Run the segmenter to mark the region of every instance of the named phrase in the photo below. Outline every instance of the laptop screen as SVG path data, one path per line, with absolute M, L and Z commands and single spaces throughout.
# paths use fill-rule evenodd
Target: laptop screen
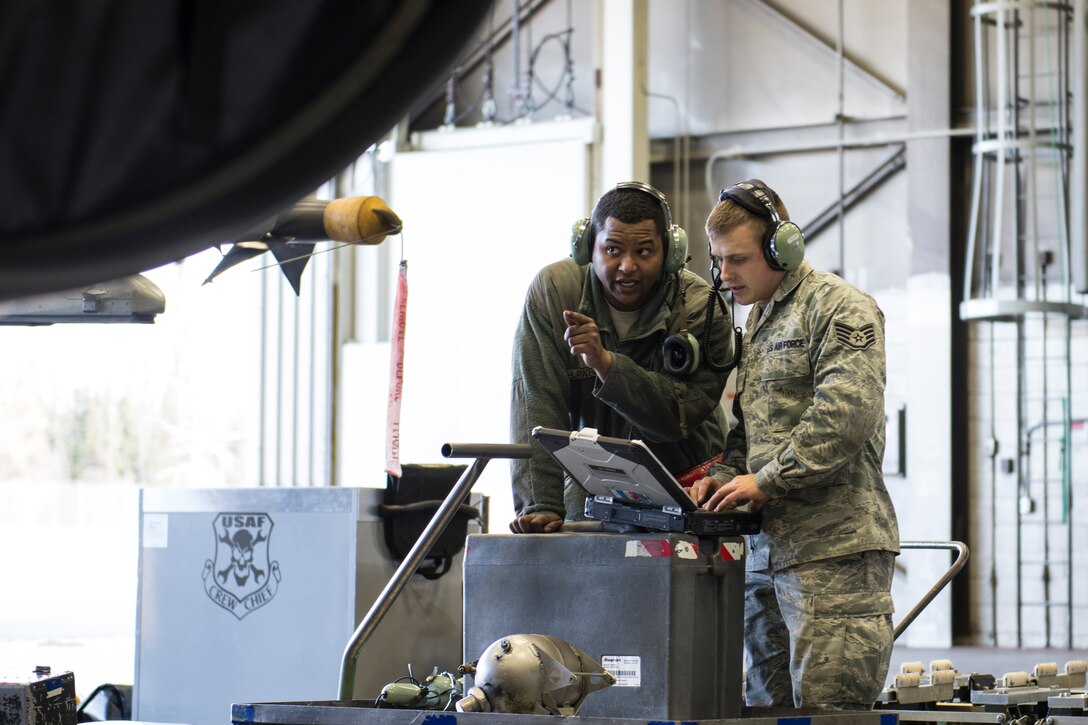
M 601 496 L 636 506 L 676 509 L 684 513 L 699 510 L 682 487 L 647 446 L 641 440 L 630 440 L 601 436 L 593 429 L 589 428 L 574 432 L 538 427 L 531 434 L 551 456 L 593 497 Z

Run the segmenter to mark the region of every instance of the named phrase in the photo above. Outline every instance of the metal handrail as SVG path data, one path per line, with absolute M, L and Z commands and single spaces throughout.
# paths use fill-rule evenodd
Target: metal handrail
M 426 555 L 455 517 L 489 460 L 493 458 L 526 459 L 532 454 L 529 444 L 447 444 L 442 447 L 442 456 L 461 458 L 476 457 L 475 461 L 466 469 L 437 510 L 417 541 L 359 624 L 344 650 L 339 677 L 339 700 L 352 700 L 358 657 L 364 645 L 374 632 Z
M 935 541 L 900 541 L 900 549 L 929 549 L 938 550 L 945 549 L 959 552 L 957 557 L 951 566 L 929 591 L 894 628 L 893 642 L 906 629 L 933 599 L 964 566 L 969 556 L 969 550 L 966 544 L 956 541 L 939 542 Z

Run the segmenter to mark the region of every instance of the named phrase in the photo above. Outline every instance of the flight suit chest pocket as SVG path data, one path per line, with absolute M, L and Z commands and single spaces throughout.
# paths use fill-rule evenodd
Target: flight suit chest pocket
M 766 382 L 796 378 L 811 378 L 811 367 L 806 350 L 796 350 L 767 354 L 761 361 L 759 373 L 759 380 Z
M 763 360 L 758 375 L 759 383 L 768 405 L 769 421 L 773 430 L 790 430 L 799 422 L 801 416 L 813 402 L 814 391 L 811 366 L 806 350 L 797 350 L 768 355 Z

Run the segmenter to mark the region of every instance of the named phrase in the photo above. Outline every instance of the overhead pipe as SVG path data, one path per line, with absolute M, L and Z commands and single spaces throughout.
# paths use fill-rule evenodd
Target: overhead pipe
M 870 138 L 845 141 L 840 139 L 819 142 L 746 147 L 739 146 L 713 152 L 707 159 L 704 171 L 704 183 L 707 190 L 716 189 L 713 177 L 713 167 L 717 162 L 743 158 L 824 151 L 876 148 L 902 144 L 915 140 L 972 136 L 976 133 L 975 129 L 948 129 L 875 136 Z

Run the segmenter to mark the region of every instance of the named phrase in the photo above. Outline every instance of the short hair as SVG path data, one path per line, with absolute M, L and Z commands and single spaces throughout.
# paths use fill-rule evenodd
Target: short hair
M 663 248 L 668 237 L 664 209 L 660 201 L 647 192 L 634 188 L 614 188 L 601 196 L 594 208 L 592 216 L 594 231 L 599 235 L 602 231 L 606 220 L 610 217 L 626 224 L 634 224 L 649 219 L 653 221 Z
M 768 216 L 755 214 L 749 211 L 732 199 L 724 199 L 716 204 L 711 211 L 706 223 L 706 232 L 708 237 L 724 234 L 741 225 L 750 224 L 759 231 L 760 239 L 764 239 L 767 235 L 773 222 Z M 766 186 L 765 190 L 771 198 L 779 217 L 781 221 L 789 221 L 790 217 L 787 209 L 780 197 L 774 190 Z

